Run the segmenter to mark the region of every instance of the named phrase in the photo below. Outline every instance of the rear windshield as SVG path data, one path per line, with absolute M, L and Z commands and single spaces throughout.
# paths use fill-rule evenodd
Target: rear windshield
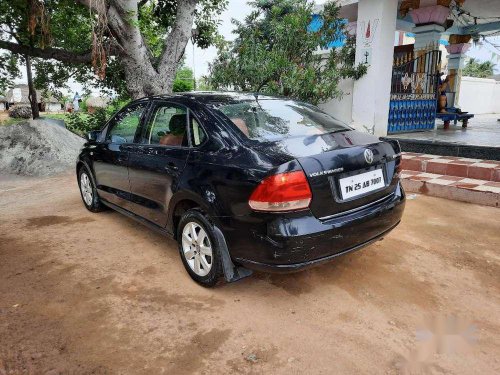
M 227 104 L 214 105 L 215 109 L 221 112 L 231 120 L 241 131 L 244 135 L 253 140 L 268 141 L 273 141 L 285 138 L 325 134 L 350 129 L 346 124 L 321 111 L 320 109 L 311 105 L 290 100 L 266 99 L 262 100 L 234 102 Z

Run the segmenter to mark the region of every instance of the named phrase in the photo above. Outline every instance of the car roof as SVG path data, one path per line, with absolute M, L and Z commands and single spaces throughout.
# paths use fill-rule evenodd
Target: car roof
M 179 98 L 186 98 L 205 104 L 227 104 L 245 101 L 254 101 L 256 97 L 260 100 L 283 99 L 278 97 L 260 94 L 244 92 L 226 91 L 193 91 L 191 92 L 184 92 L 167 95 L 158 95 L 150 98 L 166 99 Z

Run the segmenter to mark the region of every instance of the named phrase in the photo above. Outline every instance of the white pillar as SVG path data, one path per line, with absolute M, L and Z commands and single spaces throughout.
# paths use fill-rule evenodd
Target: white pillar
M 427 25 L 419 26 L 414 27 L 413 32 L 415 36 L 414 50 L 418 50 L 427 48 L 431 45 L 436 46 L 441 38 L 444 31 L 444 27 L 436 24 L 431 24 Z
M 450 75 L 449 90 L 453 95 L 451 102 L 448 102 L 448 106 L 456 107 L 459 102 L 459 98 L 462 76 L 462 71 L 465 65 L 465 61 L 466 57 L 465 53 L 457 53 L 448 55 L 448 74 Z
M 369 65 L 367 74 L 354 83 L 353 98 L 353 126 L 357 129 L 371 132 L 378 136 L 383 136 L 387 134 L 391 82 L 398 3 L 398 0 L 359 0 L 358 9 L 356 44 L 356 64 L 366 61 Z

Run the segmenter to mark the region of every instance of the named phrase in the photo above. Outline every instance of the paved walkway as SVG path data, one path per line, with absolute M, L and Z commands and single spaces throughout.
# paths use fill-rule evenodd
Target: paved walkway
M 469 121 L 469 125 L 465 129 L 461 127 L 461 123 L 455 126 L 451 124 L 449 130 L 444 130 L 442 121 L 437 121 L 437 128 L 433 131 L 396 134 L 388 136 L 389 138 L 408 139 L 434 141 L 453 143 L 455 144 L 500 147 L 500 120 L 500 114 L 487 114 L 485 115 L 477 115 Z
M 412 153 L 403 153 L 401 179 L 406 192 L 416 192 L 443 198 L 496 207 L 500 207 L 500 162 L 496 161 L 455 157 Z

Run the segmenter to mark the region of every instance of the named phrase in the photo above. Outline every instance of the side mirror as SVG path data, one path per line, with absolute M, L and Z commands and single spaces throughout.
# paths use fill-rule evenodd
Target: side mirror
M 91 142 L 96 142 L 99 137 L 99 136 L 101 132 L 99 131 L 89 131 L 91 132 L 87 133 L 87 140 Z
M 118 135 L 114 134 L 111 137 L 111 143 L 118 144 L 120 144 L 127 143 L 127 139 Z

